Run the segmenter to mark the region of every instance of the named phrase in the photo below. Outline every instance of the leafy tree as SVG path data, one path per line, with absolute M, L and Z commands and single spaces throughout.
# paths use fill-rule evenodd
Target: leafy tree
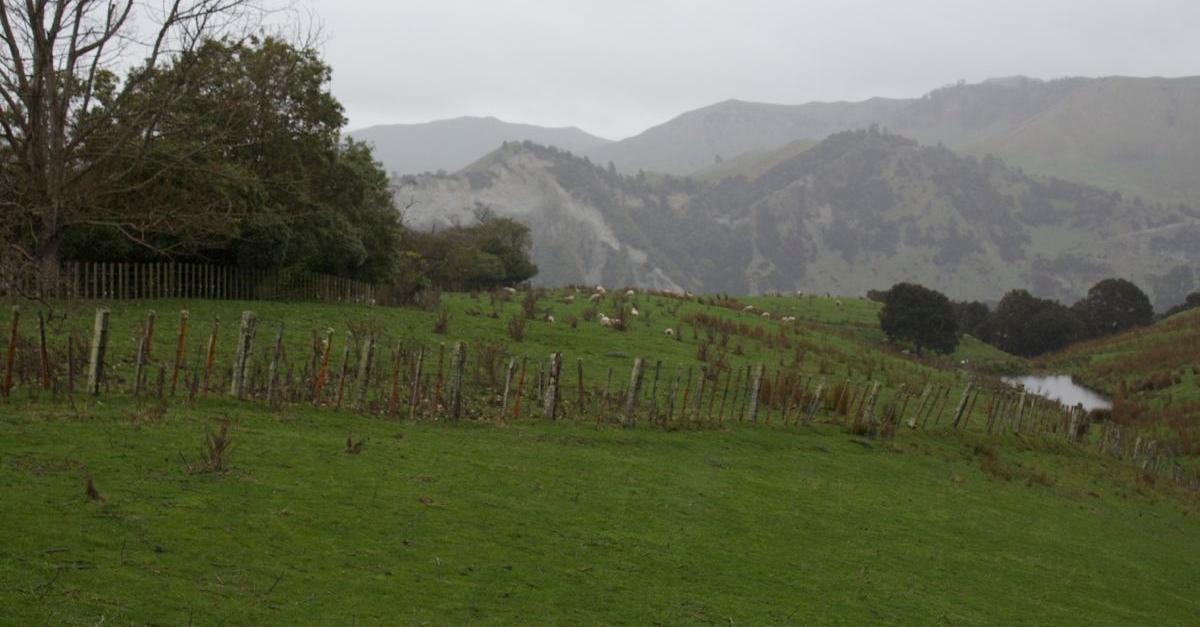
M 494 217 L 490 212 L 481 211 L 476 214 L 482 218 L 477 224 L 466 226 L 459 225 L 433 232 L 407 232 L 406 237 L 404 262 L 396 275 L 397 300 L 405 301 L 425 286 L 453 289 L 472 290 L 514 285 L 531 278 L 537 273 L 537 266 L 530 261 L 529 252 L 531 241 L 527 226 L 511 218 Z M 414 281 L 419 274 L 423 280 Z
M 990 342 L 992 337 L 991 313 L 986 304 L 978 301 L 970 302 L 955 302 L 954 305 L 957 327 L 960 334 L 968 334 L 985 343 Z
M 914 343 L 918 354 L 926 347 L 941 353 L 950 353 L 954 351 L 958 342 L 955 312 L 950 300 L 939 292 L 913 283 L 898 283 L 889 290 L 879 315 L 882 331 L 894 341 L 906 341 Z
M 1119 333 L 1135 327 L 1149 325 L 1153 319 L 1153 308 L 1147 295 L 1132 282 L 1119 278 L 1109 278 L 1099 282 L 1089 289 L 1086 297 L 1078 304 L 1087 321 L 1091 335 L 1107 335 Z
M 0 3 L 0 167 L 3 209 L 0 213 L 0 266 L 12 284 L 17 276 L 35 276 L 42 288 L 57 280 L 59 251 L 68 228 L 101 225 L 139 244 L 154 245 L 149 233 L 204 238 L 231 235 L 238 203 L 222 202 L 194 186 L 197 165 L 215 166 L 212 156 L 229 145 L 181 141 L 163 123 L 205 70 L 190 54 L 215 37 L 238 37 L 255 26 L 262 12 L 252 0 L 171 0 L 159 7 L 133 0 L 30 0 Z M 235 169 L 212 167 L 206 174 L 228 183 L 230 197 L 244 193 Z M 238 118 L 221 109 L 204 111 L 204 123 L 219 129 L 240 123 Z M 146 191 L 141 203 L 113 203 L 113 196 Z M 141 60 L 120 80 L 117 72 L 135 58 Z M 166 65 L 172 65 L 173 81 L 158 80 Z M 171 190 L 172 203 L 159 203 L 161 190 Z
M 177 82 L 188 81 L 192 88 L 178 94 L 158 125 L 164 138 L 149 148 L 149 159 L 174 164 L 152 185 L 111 196 L 107 203 L 115 206 L 211 206 L 223 208 L 228 229 L 214 240 L 206 229 L 162 229 L 155 225 L 127 240 L 187 258 L 191 256 L 255 267 L 296 267 L 372 281 L 388 280 L 395 267 L 402 232 L 385 174 L 365 144 L 337 140 L 344 121 L 341 106 L 326 89 L 331 72 L 312 50 L 298 49 L 280 40 L 251 38 L 243 42 L 207 41 L 154 74 L 138 93 L 151 100 Z M 83 235 L 72 233 L 66 256 L 96 259 L 97 242 L 121 240 L 122 225 L 85 226 Z M 136 255 L 136 246 L 125 246 L 123 252 L 109 244 L 108 253 L 124 260 Z M 220 123 L 213 122 L 213 112 L 222 112 Z M 216 210 L 205 213 L 212 220 Z
M 1060 349 L 1083 337 L 1086 332 L 1086 325 L 1071 309 L 1053 300 L 1034 297 L 1026 290 L 1012 290 L 1004 295 L 991 316 L 992 343 L 1002 350 L 1019 356 L 1033 356 Z

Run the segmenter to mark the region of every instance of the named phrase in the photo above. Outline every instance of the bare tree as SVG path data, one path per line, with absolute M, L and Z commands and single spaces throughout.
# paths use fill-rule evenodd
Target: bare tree
M 38 296 L 58 278 L 58 252 L 66 228 L 82 225 L 107 226 L 137 242 L 149 245 L 148 232 L 226 235 L 232 227 L 232 207 L 214 201 L 171 206 L 156 204 L 153 192 L 137 208 L 111 199 L 148 189 L 177 163 L 148 157 L 155 142 L 163 140 L 163 121 L 176 99 L 188 89 L 186 55 L 211 38 L 242 39 L 260 27 L 270 10 L 253 0 L 0 0 L 0 245 L 0 292 L 33 289 Z M 174 66 L 174 80 L 155 82 L 165 66 Z M 187 158 L 176 151 L 175 162 Z

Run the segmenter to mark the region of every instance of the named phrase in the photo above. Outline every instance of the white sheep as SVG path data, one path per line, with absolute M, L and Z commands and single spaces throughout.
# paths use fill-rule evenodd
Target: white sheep
M 553 315 L 547 315 L 545 320 L 549 323 L 553 324 L 555 321 Z
M 509 294 L 512 295 L 516 294 L 517 290 L 515 288 L 511 287 L 504 287 L 503 290 Z
M 675 334 L 675 332 L 673 328 L 667 328 L 664 330 L 664 334 L 669 337 L 673 337 Z
M 597 285 L 595 289 L 595 291 L 599 294 L 604 294 L 606 293 L 606 289 L 601 285 Z
M 596 303 L 596 302 L 600 302 L 602 300 L 603 296 L 602 294 L 596 293 L 598 294 L 594 294 L 589 297 L 589 302 Z
M 639 312 L 637 308 L 635 307 L 631 307 L 631 315 L 637 317 L 635 316 L 639 316 Z
M 837 300 L 836 302 L 835 300 L 835 305 L 838 309 L 842 309 L 844 305 L 842 301 L 841 300 Z
M 573 304 L 575 300 L 575 296 L 573 295 L 568 295 L 568 296 L 563 297 L 562 302 L 566 304 Z
M 752 305 L 747 305 L 741 310 L 744 312 L 750 313 L 755 311 L 755 307 Z
M 771 316 L 770 312 L 768 312 L 764 311 L 763 313 L 762 311 L 761 317 L 766 318 L 771 318 Z
M 625 293 L 626 298 L 627 297 L 633 297 L 636 295 L 636 291 L 632 289 L 628 289 Z
M 613 321 L 614 320 L 603 314 L 600 314 L 599 320 L 601 325 L 605 327 L 609 327 L 613 326 Z

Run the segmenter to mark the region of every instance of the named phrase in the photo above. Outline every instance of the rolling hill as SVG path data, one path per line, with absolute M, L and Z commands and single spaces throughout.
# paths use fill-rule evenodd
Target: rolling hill
M 440 171 L 454 172 L 500 146 L 505 141 L 531 141 L 575 152 L 581 152 L 604 145 L 610 141 L 589 134 L 577 128 L 549 128 L 525 124 L 506 123 L 493 117 L 461 117 L 420 124 L 399 124 L 374 126 L 349 132 L 351 138 L 374 145 L 375 158 L 382 163 L 386 171 L 398 175 Z
M 1152 294 L 1159 309 L 1178 303 L 1196 286 L 1192 267 L 1200 258 L 1194 244 L 1200 236 L 1200 213 L 1188 207 L 1155 203 L 1057 179 L 1030 176 L 995 157 L 979 159 L 877 130 L 839 133 L 810 148 L 787 156 L 753 178 L 737 175 L 710 181 L 670 176 L 628 176 L 566 152 L 529 143 L 510 143 L 453 176 L 406 177 L 401 193 L 417 201 L 406 216 L 417 227 L 470 220 L 476 202 L 523 221 L 532 227 L 533 251 L 540 284 L 602 283 L 739 294 L 796 291 L 857 295 L 902 281 L 916 281 L 959 299 L 995 300 L 1012 288 L 1028 288 L 1036 294 L 1073 303 L 1098 281 L 1111 276 L 1128 277 Z

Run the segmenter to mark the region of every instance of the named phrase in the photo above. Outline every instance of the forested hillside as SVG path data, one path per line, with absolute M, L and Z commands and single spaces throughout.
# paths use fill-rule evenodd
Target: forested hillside
M 536 280 L 548 284 L 576 282 L 626 283 L 709 292 L 754 293 L 797 290 L 859 296 L 907 280 L 937 288 L 957 299 L 994 300 L 1011 288 L 1028 288 L 1037 295 L 1074 302 L 1099 279 L 1124 275 L 1145 286 L 1161 309 L 1181 301 L 1196 285 L 1191 268 L 1198 256 L 1191 244 L 1200 233 L 1200 214 L 1189 207 L 1156 203 L 1058 179 L 1031 176 L 994 157 L 961 157 L 945 147 L 930 146 L 874 128 L 837 134 L 809 149 L 785 158 L 757 176 L 736 175 L 711 181 L 666 176 L 626 175 L 559 150 L 512 142 L 455 176 L 408 177 L 398 193 L 417 202 L 407 215 L 414 226 L 463 222 L 477 203 L 532 225 L 533 258 L 541 270 Z

